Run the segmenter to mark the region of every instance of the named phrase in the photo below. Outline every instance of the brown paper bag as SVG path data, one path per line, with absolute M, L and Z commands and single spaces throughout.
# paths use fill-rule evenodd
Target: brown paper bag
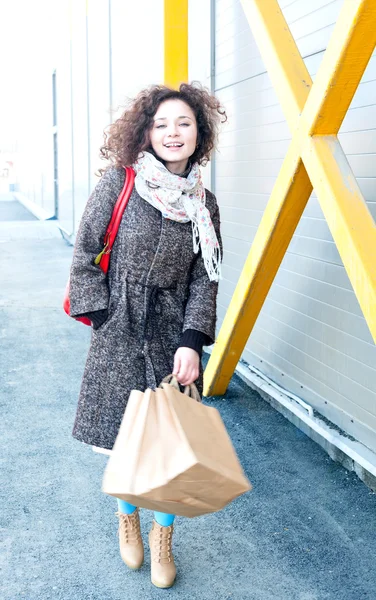
M 132 390 L 115 444 L 105 471 L 102 488 L 104 492 L 137 506 L 167 513 L 190 517 L 218 511 L 238 496 L 251 489 L 251 485 L 245 476 L 219 413 L 215 408 L 206 406 L 196 400 L 198 393 L 195 386 L 190 386 L 193 399 L 169 383 L 164 382 L 155 392 L 149 389 L 144 393 Z M 179 388 L 175 379 L 171 382 Z

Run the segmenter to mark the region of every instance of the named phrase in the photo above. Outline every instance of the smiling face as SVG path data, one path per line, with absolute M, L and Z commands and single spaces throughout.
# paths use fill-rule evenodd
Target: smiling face
M 169 99 L 160 104 L 154 117 L 154 123 L 150 133 L 150 142 L 153 149 L 157 156 L 164 161 L 165 165 L 172 173 L 179 174 L 184 172 L 187 166 L 189 157 L 195 152 L 197 141 L 197 125 L 195 116 L 188 104 L 178 99 Z

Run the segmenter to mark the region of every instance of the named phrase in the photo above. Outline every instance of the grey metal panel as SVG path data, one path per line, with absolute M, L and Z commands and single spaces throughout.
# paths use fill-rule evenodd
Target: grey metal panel
M 239 223 L 249 226 L 254 227 L 258 227 L 262 217 L 262 212 L 257 210 L 249 209 L 233 208 L 221 207 L 221 217 L 224 222 L 228 223 L 233 223 L 236 225 Z
M 216 18 L 216 88 L 219 89 L 264 72 L 265 68 L 254 40 L 242 7 L 239 0 L 227 4 L 217 3 Z M 308 3 L 304 0 L 300 0 L 283 10 L 291 30 L 296 40 L 299 50 L 304 57 L 315 54 L 325 49 L 331 34 L 342 4 L 342 0 L 326 1 L 319 0 L 317 4 Z
M 376 129 L 376 104 L 372 104 L 374 105 L 369 106 L 354 108 L 349 110 L 344 120 L 341 128 L 341 132 L 359 131 L 367 129 Z
M 310 277 L 324 283 L 326 283 L 336 287 L 352 291 L 352 286 L 342 266 L 326 262 L 315 260 L 311 258 L 294 254 L 290 252 L 286 254 L 282 263 L 282 269 L 304 276 Z
M 284 9 L 290 5 L 295 3 L 298 0 L 279 0 L 279 5 L 281 9 Z
M 302 397 L 324 415 L 376 451 L 376 348 L 314 192 L 309 201 L 242 357 L 255 364 L 279 383 Z M 227 10 L 217 28 L 217 44 L 219 55 L 216 83 L 217 95 L 227 108 L 229 119 L 220 137 L 220 147 L 216 157 L 215 191 L 220 205 L 224 246 L 223 278 L 219 288 L 219 325 L 229 304 L 291 139 L 291 134 L 284 119 L 279 102 L 251 37 L 242 29 L 245 17 L 239 11 L 239 1 L 218 0 L 218 5 Z M 376 53 L 371 59 L 340 131 L 339 138 L 372 214 L 376 217 Z M 343 1 L 303 0 L 280 2 L 295 35 L 301 52 L 308 54 L 304 60 L 313 79 L 321 63 L 329 36 Z M 239 37 L 232 39 L 230 34 L 236 29 Z
M 296 235 L 302 237 L 306 237 L 311 239 L 315 239 L 330 242 L 334 241 L 327 224 L 326 221 L 320 218 L 317 219 L 312 217 L 308 218 L 303 217 L 297 227 L 296 231 Z
M 340 310 L 336 307 L 326 303 L 320 299 L 310 297 L 302 293 L 301 290 L 294 290 L 281 286 L 277 283 L 272 286 L 269 297 L 274 300 L 294 309 L 322 323 L 340 330 L 369 344 L 374 345 L 368 326 L 363 318 L 349 312 Z
M 299 331 L 313 338 L 328 348 L 332 348 L 345 355 L 355 359 L 356 364 L 368 365 L 371 369 L 369 373 L 372 378 L 375 378 L 376 353 L 376 346 L 373 344 L 367 344 L 355 337 L 335 328 L 325 324 L 298 310 L 294 310 L 290 306 L 286 306 L 275 300 L 268 298 L 263 311 L 264 316 L 269 316 L 281 321 L 289 324 Z M 358 376 L 356 371 L 356 380 Z
M 370 347 L 374 347 L 374 343 L 368 328 L 363 318 L 352 314 L 346 311 L 340 311 L 336 307 L 326 304 L 320 300 L 316 300 L 301 293 L 300 291 L 288 289 L 275 282 L 270 291 L 266 302 L 273 301 L 289 309 L 315 321 L 318 328 L 322 327 L 327 328 L 327 339 L 330 339 L 333 329 L 339 330 L 346 335 L 342 349 L 345 354 L 351 355 L 352 338 L 354 338 L 360 341 L 364 346 L 364 352 L 368 353 Z M 227 307 L 232 295 L 240 275 L 240 269 L 234 269 L 233 262 L 223 265 L 223 275 L 224 279 L 220 285 L 220 290 L 219 301 L 222 305 Z M 222 284 L 224 287 L 224 292 L 222 295 Z M 251 343 L 253 334 L 248 342 Z M 287 325 L 291 322 L 287 320 Z
M 278 160 L 273 160 L 263 159 L 265 160 L 241 161 L 222 162 L 221 167 L 221 176 L 226 177 L 274 177 L 276 178 L 283 163 L 282 159 Z
M 221 194 L 221 214 L 222 216 L 223 209 L 227 207 L 230 208 L 240 208 L 256 210 L 263 212 L 267 204 L 269 198 L 269 194 L 257 194 L 253 192 L 243 193 L 236 192 L 232 190 L 228 192 L 224 192 L 222 189 Z
M 254 98 L 254 102 L 251 110 L 240 112 L 235 111 L 234 113 L 229 113 L 229 122 L 226 131 L 231 131 L 235 129 L 246 128 L 252 127 L 256 125 L 280 123 L 284 121 L 284 116 L 281 108 L 279 104 L 275 104 L 271 106 L 264 106 L 262 98 L 259 98 L 259 105 L 256 100 L 258 99 Z
M 324 303 L 328 306 L 332 306 L 342 311 L 348 312 L 361 318 L 363 317 L 359 304 L 353 291 L 323 282 L 311 277 L 280 268 L 276 277 L 275 283 L 287 289 L 293 290 L 299 290 L 299 293 Z
M 275 318 L 265 310 L 259 317 L 255 338 L 264 344 L 268 343 L 273 350 L 283 356 L 288 356 L 291 351 L 296 358 L 298 364 L 302 364 L 303 356 L 305 371 L 315 378 L 319 372 L 321 381 L 331 388 L 336 390 L 354 405 L 354 410 L 364 409 L 376 417 L 376 404 L 374 400 L 373 384 L 376 376 L 376 371 L 372 368 L 334 348 L 332 340 L 329 345 L 316 340 L 305 332 L 300 332 L 295 326 L 294 320 L 288 324 L 282 323 L 279 318 Z
M 348 157 L 351 155 L 359 155 L 376 153 L 376 134 L 375 130 L 364 130 L 366 131 L 350 132 L 346 133 L 340 132 L 338 136 L 344 151 Z
M 325 391 L 327 399 L 331 397 L 334 391 L 337 403 L 340 396 L 340 410 L 347 413 L 356 419 L 376 428 L 376 416 L 369 410 L 374 404 L 374 394 L 359 384 L 330 368 L 324 363 L 305 354 L 306 361 L 302 364 L 302 352 L 294 346 L 258 327 L 255 331 L 249 350 L 262 347 L 266 360 L 270 360 L 272 354 L 276 365 L 282 364 L 278 357 L 291 366 L 286 373 L 296 374 L 296 368 L 305 373 L 300 376 L 300 381 L 315 390 L 319 390 L 320 395 Z M 359 398 L 362 403 L 361 406 L 354 401 Z M 317 373 L 321 374 L 317 380 Z M 286 327 L 283 334 L 286 335 Z
M 246 144 L 239 144 L 227 145 L 221 144 L 219 151 L 216 156 L 217 163 L 222 165 L 227 162 L 238 161 L 247 161 L 267 159 L 278 159 L 283 160 L 285 156 L 290 142 L 289 138 L 285 139 L 272 141 L 266 144 L 262 142 L 253 143 L 249 140 Z
M 273 286 L 277 285 L 293 292 L 297 290 L 303 295 L 323 303 L 328 307 L 333 307 L 344 312 L 347 312 L 362 319 L 363 315 L 352 289 L 348 287 L 342 287 L 320 280 L 312 276 L 316 273 L 307 271 L 303 274 L 287 270 L 283 263 L 277 274 Z M 248 241 L 254 235 L 256 227 L 239 223 L 229 223 L 226 221 L 224 227 L 224 236 L 228 236 L 233 237 L 238 231 L 238 238 L 244 241 Z M 231 256 L 228 264 L 225 262 L 223 266 L 223 274 L 231 282 L 236 283 L 239 277 L 241 269 L 244 263 L 243 257 L 237 257 Z
M 327 418 L 371 448 L 375 448 L 375 421 L 366 410 L 357 418 L 353 415 L 352 407 L 348 405 L 349 413 L 345 410 L 344 405 L 347 401 L 341 395 L 324 385 L 321 381 L 317 381 L 291 362 L 255 342 L 251 352 L 248 348 L 244 354 L 244 359 L 250 363 L 258 366 L 263 372 L 274 380 L 281 380 L 284 387 L 299 396 L 305 398 L 307 402 L 316 407 L 319 412 L 325 414 Z
M 307 38 L 318 32 L 322 31 L 332 26 L 336 23 L 343 1 L 339 0 L 332 1 L 318 0 L 316 2 L 308 3 L 304 0 L 301 0 L 282 11 L 288 23 L 291 32 L 296 42 L 298 42 L 303 38 Z M 317 49 L 321 50 L 326 47 L 326 44 Z
M 376 174 L 376 153 L 374 154 L 364 155 L 348 155 L 348 160 L 351 167 L 354 173 L 357 178 L 369 178 L 373 179 Z
M 243 193 L 231 191 L 225 192 L 222 189 L 221 194 L 221 212 L 226 208 L 236 208 L 247 209 L 262 212 L 265 210 L 269 199 L 269 194 L 257 194 L 252 192 L 243 192 Z M 302 217 L 302 220 L 312 218 L 316 219 L 320 218 L 324 220 L 324 216 L 318 201 L 316 197 L 313 194 Z M 373 204 L 369 202 L 369 207 L 372 211 Z
M 243 265 L 246 257 L 251 247 L 251 240 L 242 240 L 237 237 L 228 236 L 224 231 L 222 234 L 224 241 L 224 252 L 230 252 L 239 259 L 239 264 L 238 266 L 239 272 Z M 233 262 L 224 261 L 225 264 L 233 264 Z
M 235 237 L 235 236 L 244 241 L 252 241 L 255 235 L 257 228 L 256 226 L 249 225 L 245 225 L 241 223 L 235 222 L 222 221 L 222 226 L 223 234 L 231 237 Z
M 230 178 L 217 173 L 217 191 L 223 191 L 246 192 L 251 189 L 253 193 L 271 194 L 275 181 L 275 177 L 254 177 Z
M 250 49 L 252 48 L 252 53 L 256 52 L 256 48 L 254 44 L 252 44 L 252 38 L 250 32 L 249 27 L 248 27 L 242 31 L 237 33 L 236 38 L 236 43 L 238 51 L 240 50 L 244 52 L 244 56 L 247 57 Z M 216 60 L 218 61 L 222 60 L 226 57 L 232 55 L 234 51 L 234 37 L 232 34 L 229 38 L 225 39 L 219 44 L 216 47 Z
M 363 81 L 359 86 L 356 93 L 350 106 L 350 110 L 355 108 L 368 106 L 375 105 L 376 101 L 375 87 L 375 83 L 374 79 L 369 81 Z
M 243 128 L 236 131 L 230 130 L 225 130 L 221 136 L 221 143 L 225 146 L 230 146 L 235 144 L 244 145 L 250 142 L 254 142 L 263 143 L 271 141 L 278 141 L 290 139 L 290 135 L 287 123 L 281 121 L 280 123 Z
M 376 177 L 374 176 L 371 178 L 366 178 L 358 177 L 357 180 L 359 186 L 361 190 L 363 195 L 367 201 L 374 202 L 376 201 Z
M 376 79 L 376 54 L 375 51 L 369 62 L 362 78 L 362 83 L 365 82 L 371 81 Z
M 292 31 L 294 38 L 302 34 L 306 35 L 314 30 L 317 25 L 321 28 L 323 23 L 335 23 L 339 9 L 341 5 L 341 1 L 335 0 L 316 0 L 308 3 L 306 0 L 294 0 L 296 1 L 287 3 L 279 2 L 279 5 L 291 29 L 293 24 L 297 23 L 301 23 L 300 27 L 304 28 L 303 33 L 299 30 Z
M 313 237 L 309 238 L 300 236 L 295 234 L 291 240 L 288 252 L 293 252 L 301 255 L 335 264 L 342 265 L 342 263 L 336 246 L 334 242 L 314 239 Z

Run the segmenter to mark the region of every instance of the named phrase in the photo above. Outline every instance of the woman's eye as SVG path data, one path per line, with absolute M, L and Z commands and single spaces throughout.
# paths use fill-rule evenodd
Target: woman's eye
M 186 126 L 190 126 L 190 124 L 188 123 L 182 123 L 179 125 Z
M 157 128 L 158 129 L 165 127 L 166 126 L 162 124 L 155 127 Z

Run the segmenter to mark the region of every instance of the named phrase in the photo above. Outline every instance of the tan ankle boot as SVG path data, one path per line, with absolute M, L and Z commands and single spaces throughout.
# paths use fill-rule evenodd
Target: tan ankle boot
M 139 513 L 137 508 L 132 514 L 125 514 L 118 512 L 116 514 L 119 518 L 119 540 L 120 552 L 123 562 L 131 569 L 137 570 L 142 566 L 144 559 L 144 549 L 141 535 Z
M 174 584 L 176 576 L 176 569 L 172 552 L 172 542 L 173 526 L 165 527 L 161 526 L 154 520 L 149 536 L 149 542 L 151 554 L 151 580 L 154 585 L 159 588 L 169 588 Z

